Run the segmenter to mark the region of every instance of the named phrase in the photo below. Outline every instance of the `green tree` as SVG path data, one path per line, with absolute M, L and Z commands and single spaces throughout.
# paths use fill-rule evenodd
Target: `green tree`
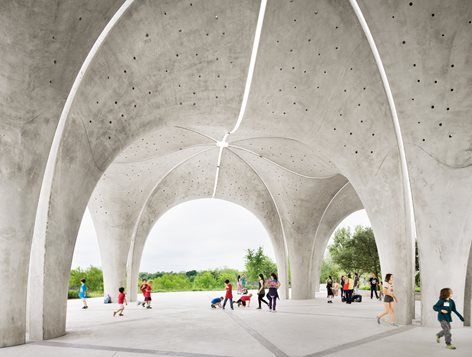
M 333 243 L 328 249 L 334 263 L 340 267 L 340 269 L 346 272 L 371 273 L 380 274 L 380 262 L 373 232 L 370 227 L 365 227 L 357 226 L 352 236 L 349 229 L 343 228 L 336 231 Z
M 195 276 L 193 284 L 193 288 L 196 290 L 210 290 L 215 289 L 217 285 L 217 281 L 214 276 L 210 271 L 204 271 L 206 272 L 201 272 Z
M 338 265 L 334 263 L 331 257 L 328 253 L 323 260 L 321 265 L 320 282 L 321 283 L 325 283 L 329 276 L 330 276 L 334 279 L 338 279 L 340 277 L 341 273 L 340 269 Z
M 269 257 L 264 254 L 262 247 L 258 247 L 257 249 L 247 249 L 247 253 L 245 257 L 245 267 L 247 274 L 248 280 L 252 282 L 258 281 L 258 275 L 262 273 L 266 278 L 272 273 L 277 272 L 277 266 Z
M 153 290 L 158 291 L 176 291 L 191 290 L 192 284 L 184 273 L 168 273 L 161 276 L 153 280 Z

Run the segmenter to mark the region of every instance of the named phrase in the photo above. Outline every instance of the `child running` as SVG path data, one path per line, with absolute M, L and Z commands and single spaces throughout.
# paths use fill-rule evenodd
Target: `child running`
M 453 312 L 458 316 L 461 321 L 465 321 L 464 320 L 463 316 L 456 310 L 456 306 L 454 300 L 452 300 L 452 290 L 449 288 L 443 288 L 440 292 L 440 296 L 438 301 L 433 307 L 434 310 L 438 312 L 438 320 L 440 323 L 442 330 L 436 334 L 436 342 L 440 344 L 440 338 L 444 336 L 445 338 L 446 348 L 453 350 L 457 349 L 452 343 L 451 325 L 450 324 L 452 321 L 452 316 L 451 312 Z
M 81 300 L 82 298 L 83 305 L 82 309 L 87 309 L 88 307 L 86 299 L 87 297 L 87 293 L 86 295 L 87 289 L 86 284 L 86 280 L 87 279 L 83 278 L 79 281 L 81 281 L 81 287 L 80 285 L 79 296 Z
M 124 308 L 125 303 L 127 306 L 127 300 L 124 291 L 125 290 L 124 287 L 120 287 L 119 289 L 118 300 L 118 308 L 115 312 L 114 310 L 113 316 L 115 317 L 118 312 L 119 316 L 124 316 L 123 313 L 125 306 Z
M 229 299 L 230 303 L 230 306 L 232 310 L 234 310 L 233 305 L 233 304 L 232 285 L 228 279 L 226 279 L 225 282 L 225 291 L 226 289 L 225 297 L 223 305 L 223 311 L 225 308 L 226 304 Z

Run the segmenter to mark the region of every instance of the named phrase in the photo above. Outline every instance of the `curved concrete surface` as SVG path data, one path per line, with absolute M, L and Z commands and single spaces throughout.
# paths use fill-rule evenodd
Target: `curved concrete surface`
M 394 1 L 359 0 L 359 5 L 377 48 L 392 94 L 387 97 L 373 50 L 350 2 L 342 0 L 267 1 L 238 0 L 152 1 L 129 2 L 85 68 L 78 89 L 73 93 L 69 90 L 91 48 L 123 1 L 54 1 L 29 4 L 15 0 L 5 0 L 0 6 L 0 47 L 5 55 L 0 63 L 0 176 L 0 213 L 0 279 L 5 301 L 0 307 L 0 347 L 24 343 L 26 331 L 26 288 L 29 276 L 29 332 L 32 339 L 53 338 L 65 333 L 67 284 L 76 237 L 85 207 L 89 205 L 98 231 L 107 290 L 125 282 L 133 287 L 147 234 L 158 217 L 175 204 L 197 197 L 215 197 L 233 201 L 251 210 L 263 222 L 274 244 L 281 276 L 288 289 L 287 263 L 291 266 L 292 299 L 312 298 L 319 258 L 328 236 L 340 219 L 362 204 L 369 216 L 375 234 L 383 272 L 395 273 L 399 322 L 409 324 L 414 316 L 414 238 L 418 239 L 422 281 L 422 324 L 431 325 L 436 321 L 430 308 L 441 287 L 452 286 L 460 309 L 470 296 L 465 283 L 472 236 L 472 226 L 468 223 L 472 206 L 470 137 L 472 100 L 471 71 L 472 2 L 466 0 Z M 50 193 L 38 199 L 48 157 L 57 157 L 51 164 Z M 262 28 L 251 86 L 246 86 L 254 43 L 259 43 L 256 28 Z M 50 147 L 67 97 L 72 105 L 57 132 L 58 147 Z M 246 108 L 241 105 L 245 93 L 249 94 Z

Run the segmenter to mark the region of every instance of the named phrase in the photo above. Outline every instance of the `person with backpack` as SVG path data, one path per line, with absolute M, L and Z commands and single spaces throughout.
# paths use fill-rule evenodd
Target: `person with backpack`
M 456 310 L 456 306 L 454 300 L 452 300 L 452 289 L 448 288 L 441 289 L 439 299 L 437 303 L 433 306 L 433 310 L 438 312 L 438 320 L 440 323 L 442 330 L 436 334 L 436 342 L 440 344 L 441 337 L 445 337 L 446 348 L 453 350 L 457 349 L 452 343 L 451 325 L 452 319 L 452 311 L 458 316 L 461 321 L 465 321 L 464 320 L 463 316 Z
M 86 280 L 87 279 L 83 278 L 79 281 L 81 281 L 81 285 L 79 291 L 79 298 L 82 299 L 83 305 L 82 309 L 88 309 L 87 298 L 87 291 Z

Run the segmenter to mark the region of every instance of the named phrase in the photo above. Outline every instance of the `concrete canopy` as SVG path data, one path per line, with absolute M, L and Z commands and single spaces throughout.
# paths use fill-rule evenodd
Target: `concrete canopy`
M 170 207 L 190 199 L 209 197 L 223 198 L 248 208 L 261 220 L 272 238 L 285 296 L 288 292 L 287 261 L 291 262 L 291 298 L 313 298 L 321 257 L 330 234 L 344 216 L 364 206 L 376 236 L 383 272 L 396 274 L 399 322 L 410 324 L 413 316 L 414 241 L 417 234 L 421 260 L 423 324 L 431 324 L 434 319 L 429 308 L 441 287 L 452 286 L 459 306 L 463 306 L 467 266 L 472 236 L 469 220 L 471 209 L 471 63 L 472 4 L 468 1 L 388 1 L 380 8 L 375 0 L 347 1 L 337 0 L 269 1 L 264 13 L 260 13 L 261 3 L 252 0 L 140 1 L 87 1 L 79 7 L 72 1 L 42 2 L 31 6 L 11 0 L 2 5 L 2 35 L 0 47 L 10 54 L 0 64 L 2 103 L 0 114 L 2 157 L 0 191 L 6 199 L 0 204 L 0 277 L 8 300 L 0 309 L 7 322 L 0 322 L 0 347 L 25 342 L 26 298 L 18 302 L 18 281 L 25 297 L 30 251 L 29 302 L 36 304 L 28 319 L 31 339 L 53 338 L 65 333 L 67 285 L 76 236 L 86 205 L 90 206 L 99 239 L 107 292 L 126 282 L 133 296 L 143 247 L 152 224 Z M 250 92 L 246 85 L 258 26 L 264 20 Z M 240 110 L 248 93 L 247 110 Z

